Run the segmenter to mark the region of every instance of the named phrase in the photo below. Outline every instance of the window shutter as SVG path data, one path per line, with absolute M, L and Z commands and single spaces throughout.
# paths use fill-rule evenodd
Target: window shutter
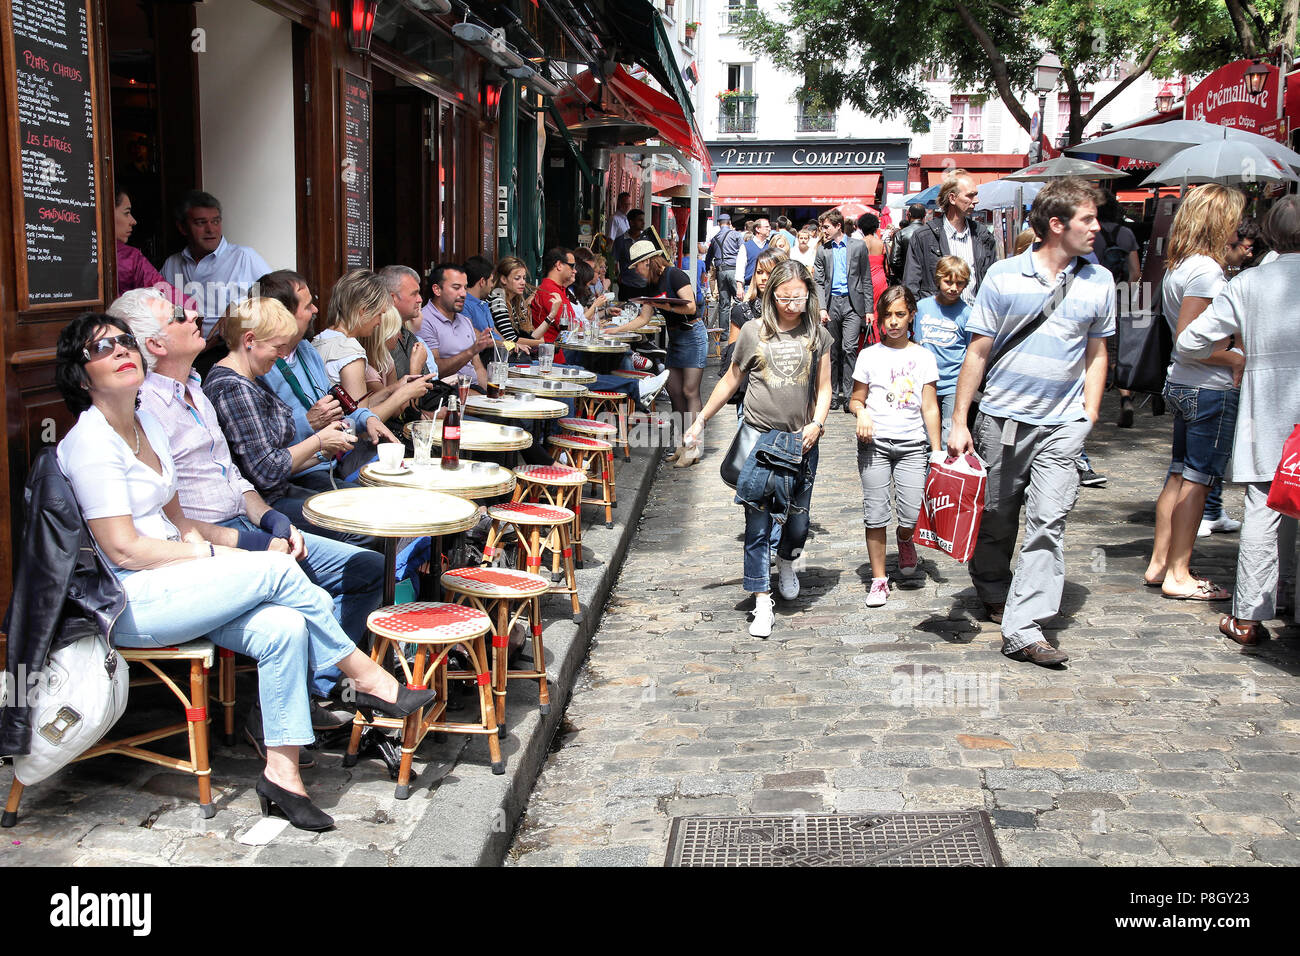
M 989 153 L 1003 152 L 1001 138 L 1002 117 L 1004 106 L 1000 100 L 991 98 L 985 103 L 983 120 L 984 152 Z

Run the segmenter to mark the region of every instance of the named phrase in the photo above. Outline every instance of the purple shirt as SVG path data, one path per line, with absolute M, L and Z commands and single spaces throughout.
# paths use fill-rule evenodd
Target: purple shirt
M 476 339 L 476 331 L 469 317 L 462 313 L 457 313 L 449 320 L 429 301 L 422 310 L 423 321 L 418 335 L 430 352 L 431 357 L 435 354 L 443 358 L 451 357 L 471 347 Z M 456 372 L 477 378 L 471 360 Z
M 166 282 L 145 256 L 139 249 L 118 241 L 116 245 L 117 279 L 117 292 L 119 296 L 133 289 L 150 287 L 159 289 L 173 304 L 197 310 L 193 302 L 187 299 L 170 284 Z

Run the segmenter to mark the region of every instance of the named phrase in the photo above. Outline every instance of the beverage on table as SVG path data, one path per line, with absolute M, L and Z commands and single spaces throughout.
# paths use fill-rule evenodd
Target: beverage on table
M 413 465 L 417 467 L 427 467 L 432 465 L 432 458 L 431 454 L 434 434 L 439 425 L 437 421 L 424 420 L 414 423 L 412 427 L 413 457 Z
M 442 424 L 442 452 L 441 463 L 444 468 L 458 468 L 460 459 L 459 452 L 461 433 L 461 415 L 456 397 L 452 396 L 449 400 L 447 412 Z
M 502 389 L 508 378 L 509 365 L 504 362 L 491 362 L 488 367 L 489 380 L 486 389 L 487 398 L 496 399 L 501 397 Z
M 457 376 L 457 380 L 458 396 L 461 407 L 464 407 L 468 400 L 471 382 L 470 376 L 462 373 Z
M 552 369 L 554 358 L 555 348 L 554 344 L 545 343 L 538 346 L 538 359 L 539 371 L 543 373 L 549 373 Z

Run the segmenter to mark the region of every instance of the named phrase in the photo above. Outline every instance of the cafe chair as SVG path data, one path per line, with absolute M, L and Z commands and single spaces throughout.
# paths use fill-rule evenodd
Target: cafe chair
M 149 673 L 130 677 L 130 688 L 161 683 L 178 699 L 184 711 L 185 720 L 113 740 L 102 740 L 77 757 L 75 762 L 110 754 L 125 756 L 191 774 L 197 778 L 200 814 L 211 819 L 217 812 L 212 800 L 208 703 L 209 699 L 209 674 L 215 662 L 220 661 L 218 679 L 226 733 L 233 741 L 234 673 L 234 655 L 217 657 L 215 646 L 208 639 L 200 638 L 173 647 L 161 648 L 116 648 L 118 655 L 136 672 L 141 667 Z M 169 756 L 142 746 L 185 733 L 188 743 L 188 759 Z M 15 825 L 24 787 L 15 777 L 12 784 L 0 826 L 11 827 Z M 172 661 L 187 662 L 188 693 L 181 687 L 185 681 L 174 679 L 161 666 Z
M 628 418 L 635 409 L 631 397 L 623 392 L 590 391 L 579 399 L 579 407 L 582 417 L 596 421 L 602 413 L 612 412 L 617 423 L 617 438 L 614 442 L 622 447 L 625 460 L 631 460 L 630 447 L 628 439 Z
M 354 720 L 350 742 L 342 763 L 346 768 L 356 765 L 362 734 L 368 726 L 402 730 L 401 757 L 395 791 L 396 800 L 409 798 L 412 756 L 428 732 L 486 735 L 493 774 L 504 774 L 505 764 L 501 752 L 486 649 L 483 635 L 492 630 L 492 620 L 480 610 L 452 603 L 416 602 L 383 607 L 371 612 L 366 624 L 373 637 L 371 658 L 378 663 L 395 658 L 401 667 L 407 688 L 432 688 L 438 693 L 433 703 L 403 718 L 358 714 Z M 475 723 L 446 721 L 448 679 L 475 680 L 479 691 L 479 720 Z M 457 646 L 464 648 L 470 663 L 470 671 L 448 671 L 448 654 Z M 415 644 L 414 660 L 408 661 L 401 644 Z
M 442 573 L 442 586 L 453 603 L 467 605 L 483 612 L 493 621 L 491 670 L 493 692 L 499 736 L 506 736 L 506 693 L 508 679 L 537 680 L 540 713 L 545 716 L 550 710 L 540 611 L 540 597 L 550 591 L 550 582 L 539 574 L 506 568 L 475 567 L 455 569 Z M 509 638 L 514 624 L 526 619 L 531 625 L 533 667 L 527 670 L 510 670 L 509 665 Z
M 573 563 L 576 568 L 582 568 L 582 548 L 581 493 L 587 482 L 587 475 L 585 471 L 562 465 L 525 465 L 515 470 L 516 484 L 511 501 L 522 501 L 546 504 L 570 510 L 573 515 L 570 537 L 573 550 Z M 558 563 L 554 563 L 552 571 L 559 571 Z
M 605 440 L 578 435 L 554 434 L 546 441 L 556 459 L 561 451 L 566 452 L 576 469 L 584 471 L 588 477 L 588 483 L 600 488 L 600 497 L 587 497 L 584 493 L 580 500 L 582 505 L 592 504 L 604 507 L 606 527 L 613 528 L 612 510 L 616 505 L 613 465 L 613 445 Z
M 562 575 L 552 574 L 551 593 L 569 594 L 572 607 L 572 621 L 581 622 L 582 614 L 577 593 L 574 554 L 570 536 L 575 513 L 566 507 L 526 502 L 510 502 L 488 506 L 488 514 L 492 521 L 484 549 L 485 561 L 493 559 L 508 527 L 513 529 L 517 542 L 517 563 L 521 569 L 539 575 L 545 552 L 549 550 L 562 569 Z

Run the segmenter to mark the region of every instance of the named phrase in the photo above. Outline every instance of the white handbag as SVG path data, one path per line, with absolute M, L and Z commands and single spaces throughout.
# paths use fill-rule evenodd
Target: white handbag
M 28 687 L 9 687 L 8 692 L 16 696 L 27 694 L 33 726 L 29 754 L 13 757 L 15 778 L 26 787 L 40 782 L 77 758 L 100 740 L 122 715 L 126 707 L 129 687 L 127 663 L 92 624 L 87 623 L 88 634 L 50 653 L 46 667 Z

